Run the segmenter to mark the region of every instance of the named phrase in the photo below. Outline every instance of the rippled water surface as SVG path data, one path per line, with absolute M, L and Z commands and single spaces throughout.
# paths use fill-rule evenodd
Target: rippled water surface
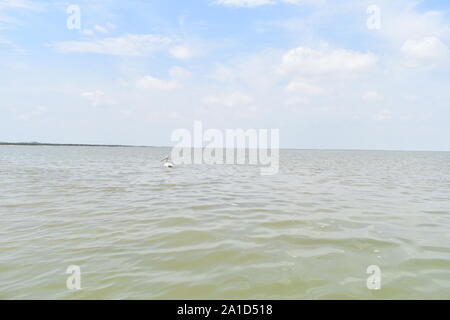
M 280 150 L 280 172 L 273 176 L 261 176 L 258 167 L 247 165 L 189 165 L 166 169 L 161 166 L 160 159 L 169 153 L 169 148 L 135 148 L 0 146 L 0 299 L 168 299 L 172 298 L 299 299 L 429 298 L 450 299 L 450 152 L 326 151 Z M 66 269 L 70 264 L 81 267 L 81 290 L 71 291 L 66 288 Z M 368 290 L 366 268 L 376 264 L 382 271 L 381 290 Z

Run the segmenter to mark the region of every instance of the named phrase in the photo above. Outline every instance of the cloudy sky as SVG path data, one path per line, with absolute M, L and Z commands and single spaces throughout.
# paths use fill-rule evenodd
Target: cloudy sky
M 192 128 L 194 120 L 202 120 L 205 128 L 280 128 L 280 146 L 295 148 L 434 150 L 450 150 L 450 4 L 445 0 L 414 1 L 410 0 L 160 0 L 96 0 L 50 1 L 0 0 L 0 141 L 24 141 L 153 145 L 171 145 L 171 132 L 178 128 Z M 80 9 L 80 24 L 78 29 L 75 10 L 73 4 Z

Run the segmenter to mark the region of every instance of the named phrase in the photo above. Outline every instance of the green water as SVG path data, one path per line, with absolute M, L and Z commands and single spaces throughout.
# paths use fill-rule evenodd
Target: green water
M 393 299 L 450 299 L 450 153 L 440 152 L 334 151 L 280 150 L 280 172 L 273 176 L 260 176 L 258 167 L 246 165 L 187 165 L 164 169 L 159 160 L 169 152 L 166 148 L 129 148 L 0 146 L 0 299 L 7 299 L 266 299 Z M 81 290 L 71 290 L 66 287 L 66 268 L 75 264 L 81 268 Z M 366 284 L 366 268 L 375 264 L 381 269 L 381 290 L 369 290 Z

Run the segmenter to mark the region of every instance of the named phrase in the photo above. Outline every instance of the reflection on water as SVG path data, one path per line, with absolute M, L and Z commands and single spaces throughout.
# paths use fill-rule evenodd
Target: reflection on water
M 159 161 L 170 151 L 162 148 L 55 147 L 3 146 L 0 150 L 0 298 L 112 299 L 229 298 L 241 299 L 356 298 L 425 298 L 450 299 L 450 152 L 323 151 L 281 150 L 279 174 L 261 177 L 258 166 L 242 165 L 185 165 L 166 170 Z M 81 290 L 72 292 L 66 288 L 66 270 L 69 265 L 79 265 L 82 273 Z M 382 272 L 381 290 L 368 290 L 366 268 L 371 265 L 378 265 Z

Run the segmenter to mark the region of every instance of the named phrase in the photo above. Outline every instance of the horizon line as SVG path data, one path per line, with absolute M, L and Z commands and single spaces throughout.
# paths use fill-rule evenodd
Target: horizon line
M 172 148 L 172 146 L 161 146 L 139 145 L 115 144 L 99 144 L 77 143 L 53 143 L 43 142 L 45 143 L 37 142 L 0 142 L 0 146 L 5 146 L 9 145 L 14 146 L 56 146 L 79 147 L 111 147 L 144 148 Z M 411 152 L 450 152 L 450 150 L 414 150 L 410 149 L 406 150 L 392 149 L 360 149 L 344 148 L 340 149 L 336 148 L 298 148 L 286 147 L 284 148 L 280 148 L 278 149 L 291 150 L 299 150 L 322 151 L 388 151 Z

